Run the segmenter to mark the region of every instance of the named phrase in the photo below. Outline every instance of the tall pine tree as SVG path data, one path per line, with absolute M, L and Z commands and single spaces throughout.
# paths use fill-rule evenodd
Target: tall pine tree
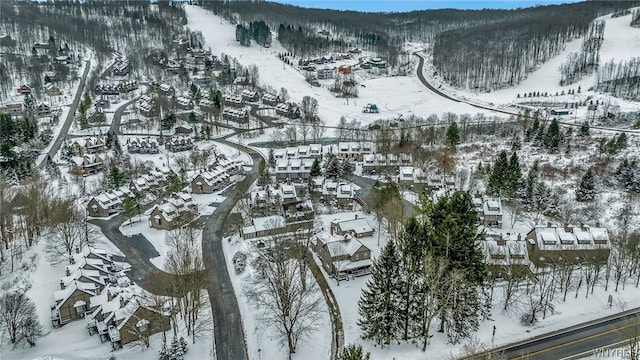
M 396 338 L 401 326 L 397 312 L 397 303 L 399 288 L 400 269 L 399 262 L 399 255 L 393 241 L 388 241 L 384 248 L 382 253 L 373 266 L 371 273 L 371 277 L 367 283 L 367 287 L 364 291 L 359 301 L 359 317 L 358 324 L 362 331 L 364 339 L 373 341 L 377 344 L 384 346 L 390 344 L 392 339 Z
M 585 202 L 594 200 L 596 193 L 596 189 L 595 176 L 590 168 L 582 177 L 580 182 L 576 191 L 576 200 L 581 202 Z

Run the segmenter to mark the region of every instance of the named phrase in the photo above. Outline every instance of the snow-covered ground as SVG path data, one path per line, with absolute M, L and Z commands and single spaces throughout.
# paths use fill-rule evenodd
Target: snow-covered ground
M 312 87 L 299 71 L 278 59 L 277 55 L 286 51 L 275 38 L 270 48 L 262 48 L 254 43 L 249 47 L 244 47 L 235 41 L 235 26 L 198 6 L 184 6 L 190 28 L 202 32 L 205 40 L 204 48 L 210 48 L 213 53 L 218 54 L 222 53 L 235 58 L 244 66 L 257 65 L 260 71 L 259 82 L 274 89 L 287 88 L 292 101 L 299 102 L 306 95 L 314 97 L 318 100 L 320 118 L 330 126 L 336 126 L 341 116 L 361 121 L 364 126 L 379 118 L 395 118 L 401 115 L 405 117 L 412 114 L 425 117 L 433 113 L 440 114 L 450 111 L 474 114 L 483 111 L 468 105 L 455 102 L 437 96 L 424 87 L 415 76 L 407 77 L 399 76 L 367 79 L 363 81 L 359 89 L 359 97 L 354 99 L 337 98 L 325 87 Z M 369 103 L 378 104 L 380 114 L 363 114 L 362 109 Z

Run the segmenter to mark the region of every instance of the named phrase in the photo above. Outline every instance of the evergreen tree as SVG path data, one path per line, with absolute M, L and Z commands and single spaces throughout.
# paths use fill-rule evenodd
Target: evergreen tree
M 583 176 L 576 191 L 576 200 L 581 202 L 585 202 L 594 200 L 596 192 L 595 176 L 590 167 Z
M 267 167 L 266 161 L 262 158 L 259 164 L 259 175 L 258 182 L 257 182 L 259 186 L 265 187 L 271 183 L 271 177 L 268 166 Z
M 559 123 L 557 119 L 553 119 L 546 132 L 544 136 L 543 143 L 545 147 L 549 149 L 553 152 L 558 152 L 563 141 L 563 136 L 561 128 Z
M 122 206 L 123 208 L 121 213 L 121 217 L 125 219 L 129 219 L 129 225 L 132 225 L 133 221 L 133 219 L 132 219 L 135 215 L 136 211 L 136 207 L 134 203 L 130 197 L 129 196 L 125 196 L 124 201 L 123 199 Z
M 171 360 L 182 360 L 184 355 L 178 339 L 175 335 L 174 337 L 171 346 L 169 350 L 169 356 Z
M 109 170 L 109 172 L 107 176 L 107 186 L 112 189 L 118 188 L 119 187 L 123 185 L 126 181 L 126 174 L 117 167 L 115 166 L 111 166 Z
M 159 360 L 170 360 L 169 350 L 167 347 L 166 338 L 163 338 L 163 340 L 161 348 L 159 352 Z
M 315 158 L 312 164 L 310 171 L 310 176 L 314 177 L 319 176 L 321 175 L 321 171 L 320 160 L 317 158 Z
M 268 163 L 269 167 L 274 168 L 276 167 L 276 161 L 274 153 L 274 151 L 271 147 L 271 149 L 269 149 L 268 158 Z
M 340 175 L 342 171 L 341 169 L 341 165 L 339 159 L 333 154 L 329 154 L 326 161 L 324 173 L 325 177 L 332 178 L 338 178 Z
M 509 164 L 507 173 L 506 190 L 507 195 L 512 198 L 520 191 L 522 183 L 522 173 L 521 168 L 518 157 L 516 152 L 514 151 L 511 156 L 509 160 Z
M 186 341 L 182 335 L 179 340 L 180 347 L 183 354 L 186 354 L 188 350 L 188 345 Z
M 361 345 L 350 344 L 345 346 L 342 352 L 338 358 L 338 360 L 370 360 L 370 353 L 364 353 Z
M 618 185 L 630 194 L 640 194 L 640 177 L 638 174 L 638 169 L 636 160 L 629 160 L 625 158 L 621 163 L 616 170 L 615 177 Z
M 359 303 L 359 316 L 358 325 L 362 331 L 364 339 L 373 341 L 377 344 L 382 346 L 389 345 L 397 336 L 401 326 L 397 313 L 396 304 L 398 297 L 400 271 L 398 254 L 394 242 L 390 240 L 385 246 L 382 253 L 373 265 L 370 278 L 367 282 L 367 287 L 362 293 Z
M 583 137 L 589 137 L 590 135 L 590 127 L 588 121 L 586 121 L 581 125 L 579 135 Z
M 505 191 L 505 186 L 508 180 L 509 162 L 507 156 L 506 151 L 501 151 L 496 160 L 493 167 L 491 169 L 487 186 L 487 191 L 490 195 L 494 195 L 499 196 Z
M 627 148 L 627 136 L 625 132 L 621 132 L 623 133 L 620 133 L 616 141 L 616 150 L 619 151 Z
M 456 122 L 452 122 L 447 129 L 446 134 L 446 141 L 448 146 L 450 146 L 455 149 L 457 145 L 459 145 L 461 140 L 460 138 L 460 134 L 459 129 Z
M 161 120 L 161 125 L 163 130 L 171 130 L 175 125 L 177 121 L 177 119 L 174 113 L 170 113 L 170 114 Z

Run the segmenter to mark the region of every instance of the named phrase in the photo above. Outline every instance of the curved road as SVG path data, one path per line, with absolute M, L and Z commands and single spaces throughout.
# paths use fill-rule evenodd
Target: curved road
M 452 101 L 460 103 L 464 103 L 477 108 L 490 111 L 501 114 L 507 115 L 524 117 L 524 114 L 517 112 L 499 109 L 471 102 L 467 100 L 461 100 L 453 97 L 441 91 L 430 84 L 425 78 L 423 70 L 425 60 L 423 56 L 417 51 L 412 53 L 419 58 L 419 61 L 417 69 L 417 75 L 422 84 L 437 95 Z M 640 130 L 612 128 L 594 125 L 590 125 L 591 129 L 616 132 L 634 133 L 639 135 Z M 580 127 L 583 125 L 570 122 L 559 120 L 559 123 L 566 126 Z M 533 116 L 528 118 L 533 119 Z
M 237 191 L 232 191 L 228 197 L 218 206 L 213 214 L 206 219 L 202 237 L 202 251 L 207 289 L 211 304 L 214 323 L 214 340 L 217 359 L 232 360 L 248 360 L 248 355 L 244 335 L 242 321 L 236 296 L 230 279 L 222 246 L 222 241 L 225 221 L 236 204 L 245 194 Z M 236 134 L 230 134 L 223 138 L 224 143 L 249 154 L 253 160 L 253 166 L 251 172 L 247 173 L 244 180 L 235 186 L 246 190 L 258 177 L 258 167 L 259 161 L 262 157 L 259 153 L 247 147 L 227 141 L 226 138 Z

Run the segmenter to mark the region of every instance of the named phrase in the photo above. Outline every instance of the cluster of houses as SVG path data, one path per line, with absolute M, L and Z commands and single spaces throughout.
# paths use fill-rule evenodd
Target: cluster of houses
M 137 107 L 142 115 L 148 116 L 157 115 L 158 111 L 155 98 L 150 94 L 144 94 L 138 99 L 137 103 Z
M 245 108 L 228 108 L 228 107 L 223 109 L 222 118 L 229 121 L 234 121 L 240 123 L 248 123 L 249 119 L 249 111 Z
M 178 192 L 172 194 L 161 203 L 153 207 L 149 215 L 149 225 L 153 228 L 163 230 L 172 230 L 188 223 L 197 218 L 199 214 L 198 205 L 190 194 L 186 192 Z
M 139 85 L 134 81 L 123 81 L 116 84 L 99 84 L 95 86 L 94 92 L 99 95 L 118 95 L 122 93 L 127 93 L 138 89 Z
M 127 149 L 130 154 L 155 154 L 159 153 L 159 145 L 158 140 L 154 137 L 134 137 L 132 138 L 128 138 L 126 143 Z
M 194 144 L 191 136 L 180 134 L 175 135 L 171 136 L 164 140 L 164 145 L 166 150 L 172 152 L 179 152 L 192 150 L 194 148 Z
M 157 169 L 130 181 L 129 184 L 116 189 L 103 192 L 91 198 L 87 205 L 87 211 L 89 216 L 94 217 L 108 217 L 119 213 L 122 209 L 122 204 L 126 197 L 133 199 L 137 195 L 143 198 L 151 191 L 162 187 L 166 184 L 170 171 L 162 171 Z
M 115 262 L 112 255 L 105 250 L 88 247 L 70 256 L 69 263 L 65 268 L 65 276 L 60 278 L 60 290 L 55 291 L 53 304 L 51 308 L 51 320 L 54 327 L 62 326 L 70 322 L 84 319 L 90 336 L 97 334 L 102 342 L 109 341 L 114 349 L 118 348 L 137 340 L 142 333 L 150 335 L 171 329 L 169 315 L 150 302 L 141 289 L 129 284 L 128 279 L 122 275 L 126 264 Z
M 191 193 L 202 194 L 204 193 L 209 194 L 224 189 L 231 183 L 232 177 L 240 173 L 242 164 L 241 162 L 227 159 L 218 159 L 216 163 L 211 166 L 208 171 L 202 172 L 196 175 L 190 184 Z
M 120 57 L 114 62 L 112 70 L 113 75 L 124 76 L 128 75 L 130 71 L 130 65 L 128 59 Z

